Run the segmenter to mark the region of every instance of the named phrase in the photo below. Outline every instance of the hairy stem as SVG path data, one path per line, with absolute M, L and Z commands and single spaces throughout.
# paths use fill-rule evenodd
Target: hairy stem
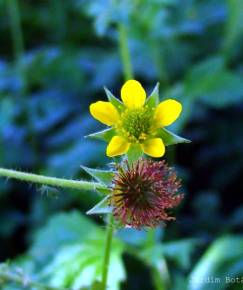
M 132 67 L 130 54 L 128 44 L 128 40 L 126 27 L 121 23 L 118 24 L 119 38 L 119 47 L 121 56 L 121 60 L 123 65 L 124 76 L 126 80 L 132 79 L 133 77 L 133 72 Z
M 112 213 L 111 215 L 110 213 L 109 220 L 107 226 L 107 232 L 105 246 L 105 250 L 103 263 L 102 280 L 102 290 L 106 290 L 107 288 L 108 273 L 109 271 L 110 258 L 112 242 L 114 227 L 113 222 L 114 222 Z
M 8 178 L 11 178 L 32 183 L 36 183 L 41 184 L 64 188 L 70 188 L 80 190 L 90 190 L 101 189 L 105 189 L 104 185 L 101 184 L 96 182 L 80 181 L 68 179 L 66 179 L 51 177 L 40 175 L 13 170 L 2 168 L 0 168 L 0 176 Z

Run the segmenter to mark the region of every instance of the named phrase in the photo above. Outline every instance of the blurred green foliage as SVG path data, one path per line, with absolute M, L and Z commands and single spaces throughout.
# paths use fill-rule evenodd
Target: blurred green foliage
M 243 277 L 243 242 L 242 231 L 243 209 L 241 203 L 243 159 L 243 52 L 243 1 L 239 0 L 93 0 L 52 0 L 44 1 L 0 0 L 0 162 L 2 166 L 62 177 L 87 177 L 79 166 L 102 167 L 109 161 L 104 154 L 105 144 L 82 137 L 102 128 L 88 115 L 88 106 L 93 101 L 106 98 L 102 86 L 109 87 L 117 97 L 124 78 L 123 64 L 120 57 L 119 26 L 126 28 L 134 75 L 150 91 L 160 81 L 161 98 L 175 98 L 182 102 L 184 109 L 182 116 L 172 129 L 194 142 L 190 145 L 177 146 L 176 155 L 173 148 L 168 150 L 167 159 L 175 162 L 183 182 L 186 197 L 184 203 L 177 213 L 177 222 L 151 232 L 128 229 L 119 230 L 114 241 L 109 289 L 203 290 L 208 289 L 242 289 L 242 283 L 225 283 L 224 277 Z M 96 194 L 61 191 L 47 187 L 41 189 L 19 183 L 0 180 L 0 258 L 2 262 L 11 261 L 0 267 L 0 278 L 1 290 L 38 289 L 27 281 L 37 282 L 45 285 L 75 289 L 99 289 L 100 265 L 104 235 L 102 219 L 91 220 L 83 215 L 100 199 Z M 199 282 L 208 277 L 221 277 L 222 283 Z

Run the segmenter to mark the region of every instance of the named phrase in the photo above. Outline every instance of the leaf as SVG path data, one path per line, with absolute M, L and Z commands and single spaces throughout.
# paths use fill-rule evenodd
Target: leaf
M 243 236 L 227 236 L 220 238 L 214 242 L 211 246 L 202 257 L 196 265 L 189 277 L 189 281 L 188 290 L 210 290 L 225 289 L 229 286 L 225 282 L 225 277 L 235 277 L 234 275 L 240 274 L 243 267 L 238 267 L 241 261 L 243 253 Z M 219 278 L 221 283 L 203 283 L 210 277 Z
M 35 273 L 35 278 L 38 282 L 43 280 L 50 286 L 54 286 L 60 289 L 66 288 L 75 289 L 80 289 L 84 287 L 90 288 L 92 286 L 100 284 L 104 251 L 104 247 L 106 236 L 106 232 L 90 220 L 78 212 L 74 211 L 69 213 L 59 214 L 50 219 L 47 225 L 42 229 L 37 232 L 34 238 L 34 244 L 31 249 L 30 253 L 31 261 L 36 260 L 42 263 L 42 269 L 39 273 Z M 112 243 L 111 258 L 111 264 L 108 282 L 109 289 L 118 290 L 121 281 L 125 280 L 125 271 L 122 260 L 122 255 L 124 248 L 123 243 L 114 238 Z
M 159 83 L 157 83 L 153 90 L 151 94 L 147 99 L 146 101 L 146 105 L 147 105 L 151 108 L 152 108 L 156 107 L 159 103 Z
M 45 226 L 34 234 L 34 239 L 33 244 L 30 250 L 31 255 L 37 262 L 44 263 L 53 256 L 60 247 L 64 245 L 78 241 L 82 241 L 83 239 L 88 237 L 92 231 L 97 231 L 99 228 L 86 217 L 82 215 L 76 211 L 71 211 L 73 212 L 58 214 L 51 218 Z
M 160 285 L 161 289 L 167 289 L 170 283 L 169 280 L 170 280 L 169 275 L 167 264 L 167 263 L 163 254 L 162 245 L 157 243 L 153 243 L 145 246 L 139 253 L 140 258 L 151 268 L 151 273 L 153 277 L 153 280 L 156 285 Z
M 162 129 L 159 129 L 158 137 L 162 138 L 163 141 L 166 146 L 182 143 L 190 143 L 191 141 L 187 139 L 181 137 L 175 134 L 164 128 L 160 128 Z
M 101 201 L 88 211 L 86 213 L 87 215 L 102 214 L 107 214 L 112 212 L 112 207 L 108 205 L 109 196 L 105 196 L 107 197 L 104 197 Z
M 114 177 L 114 172 L 110 170 L 105 170 L 89 168 L 84 166 L 81 166 L 81 168 L 94 178 L 99 182 L 105 185 L 111 185 L 112 181 Z
M 75 244 L 64 247 L 60 250 L 53 260 L 44 270 L 41 274 L 41 278 L 47 279 L 52 287 L 68 287 L 72 289 L 79 289 L 83 287 L 89 287 L 97 281 L 101 281 L 103 259 L 105 238 L 106 238 L 105 232 L 100 233 L 94 233 L 93 237 L 80 244 L 80 243 Z M 123 244 L 117 240 L 113 240 L 110 261 L 107 289 L 111 289 L 116 290 L 120 289 L 120 282 L 125 280 L 125 272 L 122 260 Z
M 243 100 L 243 86 L 242 77 L 232 72 L 225 70 L 213 76 L 208 82 L 206 87 L 204 87 L 204 91 L 201 100 L 207 104 L 213 107 L 219 108 L 224 107 L 238 103 Z
M 227 0 L 228 7 L 228 11 L 229 15 L 227 19 L 226 25 L 225 36 L 223 45 L 224 51 L 226 54 L 230 53 L 230 50 L 233 50 L 236 43 L 243 33 L 243 25 L 242 21 L 243 13 L 242 14 L 243 8 L 243 1 L 241 0 Z
M 117 109 L 120 112 L 124 110 L 125 108 L 124 104 L 119 100 L 105 87 L 104 89 L 108 99 Z
M 194 250 L 195 252 L 195 248 L 199 242 L 197 239 L 185 239 L 183 240 L 174 241 L 170 242 L 167 242 L 162 245 L 163 249 L 163 254 L 164 252 L 165 257 L 169 258 L 175 261 L 179 267 L 185 270 L 188 270 L 191 265 L 191 257 Z
M 112 137 L 116 135 L 115 129 L 113 128 L 107 128 L 109 129 L 105 129 L 105 130 L 90 134 L 84 137 L 88 138 L 100 140 L 108 142 L 112 139 Z
M 217 108 L 219 107 L 223 107 L 239 102 L 243 99 L 243 83 L 240 76 L 226 68 L 224 60 L 222 57 L 213 57 L 195 66 L 188 74 L 185 80 L 185 91 L 184 93 L 190 100 L 192 102 L 199 98 L 204 102 L 209 105 Z

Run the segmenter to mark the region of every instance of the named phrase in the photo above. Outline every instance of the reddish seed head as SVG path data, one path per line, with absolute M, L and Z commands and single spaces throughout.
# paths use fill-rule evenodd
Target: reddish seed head
M 173 169 L 169 167 L 164 161 L 156 162 L 149 160 L 140 159 L 131 166 L 130 167 L 126 161 L 123 166 L 119 166 L 115 177 L 113 181 L 113 188 L 110 203 L 113 207 L 113 211 L 114 215 L 122 224 L 136 228 L 140 228 L 144 226 L 153 227 L 157 226 L 161 222 L 176 219 L 168 215 L 167 210 L 176 207 L 181 202 L 183 195 L 178 193 L 180 186 L 180 182 L 177 178 L 176 174 Z

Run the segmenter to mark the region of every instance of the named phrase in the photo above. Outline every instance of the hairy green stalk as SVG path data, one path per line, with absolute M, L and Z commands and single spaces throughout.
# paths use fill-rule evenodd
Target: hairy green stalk
M 114 228 L 113 222 L 114 222 L 112 213 L 111 215 L 110 213 L 107 227 L 107 233 L 106 237 L 105 250 L 103 263 L 102 276 L 102 290 L 106 290 L 107 289 L 107 285 L 109 268 L 111 251 L 112 243 Z
M 128 45 L 128 41 L 127 30 L 125 26 L 121 23 L 118 24 L 119 40 L 119 46 L 122 64 L 123 66 L 124 76 L 126 80 L 133 79 L 133 73 L 131 61 L 131 58 Z
M 133 71 L 132 69 L 131 58 L 128 45 L 128 40 L 126 27 L 121 23 L 118 24 L 119 43 L 119 47 L 125 80 L 128 80 L 133 78 Z M 105 245 L 104 259 L 103 263 L 102 274 L 102 290 L 106 290 L 107 289 L 107 285 L 109 269 L 112 241 L 114 229 L 114 224 L 113 226 L 114 219 L 112 213 L 109 217 L 109 220 L 107 226 L 107 233 Z
M 36 183 L 41 184 L 57 187 L 74 189 L 81 190 L 88 190 L 105 189 L 104 185 L 101 184 L 96 182 L 80 181 L 68 179 L 66 179 L 51 177 L 40 175 L 13 170 L 2 168 L 0 168 L 0 176 L 8 178 L 11 178 L 15 179 L 32 183 Z

